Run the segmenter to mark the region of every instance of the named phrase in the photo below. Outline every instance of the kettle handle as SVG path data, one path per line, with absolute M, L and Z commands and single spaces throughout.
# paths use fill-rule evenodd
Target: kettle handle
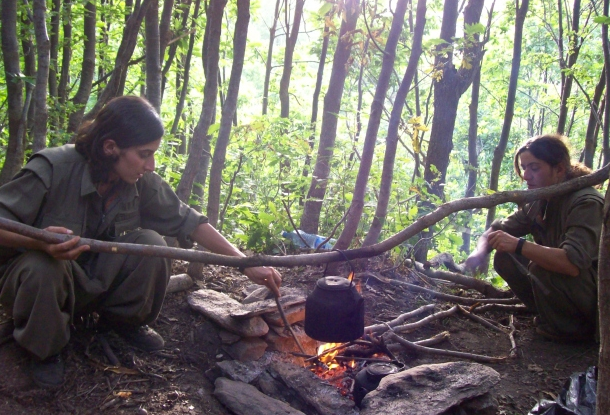
M 332 249 L 331 252 L 334 251 L 339 252 L 343 257 L 349 266 L 349 267 L 351 271 L 350 273 L 355 273 L 352 264 L 343 251 L 339 249 Z M 328 264 L 327 262 L 323 273 L 322 278 L 326 277 L 329 262 Z M 352 287 L 354 278 L 350 278 L 350 284 L 349 288 L 351 288 Z

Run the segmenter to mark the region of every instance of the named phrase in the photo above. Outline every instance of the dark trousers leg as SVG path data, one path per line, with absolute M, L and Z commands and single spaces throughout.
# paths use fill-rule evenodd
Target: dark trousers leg
M 74 294 L 72 282 L 74 270 L 70 261 L 57 260 L 40 251 L 29 251 L 10 261 L 0 281 L 0 301 L 13 318 L 14 328 L 13 335 L 17 343 L 36 356 L 41 359 L 57 354 L 68 343 L 70 335 L 69 325 L 71 320 L 74 301 Z
M 96 311 L 108 322 L 135 325 L 149 324 L 156 319 L 161 309 L 169 279 L 171 263 L 170 259 L 131 255 L 100 253 L 88 270 L 90 280 L 76 287 L 76 295 L 77 299 L 76 308 L 79 312 Z M 138 230 L 117 238 L 115 242 L 162 246 L 166 246 L 164 239 L 156 232 L 148 230 Z
M 537 308 L 534 296 L 532 284 L 531 280 L 523 270 L 516 265 L 514 260 L 509 253 L 496 252 L 494 256 L 494 269 L 505 281 L 513 292 L 532 312 L 536 312 Z M 521 257 L 516 260 L 524 260 L 522 263 L 526 269 L 528 261 L 526 262 L 524 257 Z

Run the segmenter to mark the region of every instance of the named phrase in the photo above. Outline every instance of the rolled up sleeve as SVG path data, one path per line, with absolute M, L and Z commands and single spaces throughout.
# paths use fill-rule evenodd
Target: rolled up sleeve
M 568 213 L 564 238 L 559 247 L 566 251 L 568 259 L 577 267 L 582 270 L 589 269 L 598 258 L 598 244 L 601 234 L 601 224 L 603 216 L 603 205 L 597 200 L 590 198 L 582 198 L 576 201 Z

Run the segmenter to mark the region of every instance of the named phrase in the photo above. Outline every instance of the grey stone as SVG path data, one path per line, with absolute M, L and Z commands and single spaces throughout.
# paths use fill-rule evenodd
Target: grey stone
M 266 364 L 262 364 L 257 361 L 247 362 L 242 362 L 234 360 L 225 360 L 215 364 L 221 369 L 222 376 L 234 381 L 238 381 L 246 383 L 250 383 L 257 379 L 266 368 Z
M 223 344 L 233 344 L 237 342 L 242 338 L 238 335 L 234 333 L 230 332 L 226 330 L 222 330 L 219 332 L 219 336 Z
M 191 277 L 187 274 L 179 274 L 171 276 L 167 286 L 166 293 L 172 293 L 182 291 L 184 291 L 192 287 L 194 283 Z
M 423 365 L 415 367 L 402 372 L 384 377 L 377 388 L 366 395 L 362 402 L 360 415 L 374 415 L 383 413 L 407 415 L 440 415 L 451 408 L 489 392 L 493 386 L 499 382 L 501 376 L 494 369 L 477 363 L 461 362 L 448 362 L 450 363 Z
M 257 390 L 254 386 L 241 382 L 234 381 L 224 378 L 218 378 L 215 383 L 215 389 L 214 394 L 219 400 L 222 403 L 234 413 L 238 415 L 304 415 L 304 414 L 285 403 L 267 396 Z
M 288 321 L 291 325 L 305 320 L 305 303 L 293 306 L 285 307 L 284 310 L 286 317 Z M 275 310 L 275 312 L 263 315 L 262 318 L 270 325 L 278 326 L 283 327 L 284 323 L 279 312 Z
M 277 304 L 275 299 L 266 299 L 268 300 L 259 301 L 248 304 L 242 304 L 242 308 L 236 308 L 230 312 L 230 316 L 236 319 L 247 319 L 264 314 L 277 311 Z M 280 302 L 283 308 L 305 303 L 306 300 L 304 296 L 290 295 L 284 295 L 280 297 Z
M 201 289 L 191 293 L 188 297 L 188 303 L 192 309 L 201 313 L 220 326 L 229 331 L 244 337 L 257 337 L 265 335 L 270 330 L 268 326 L 261 317 L 254 317 L 243 320 L 238 320 L 231 317 L 231 313 L 242 309 L 243 306 L 237 301 L 225 294 L 220 293 L 216 291 L 205 289 Z
M 262 357 L 268 346 L 266 342 L 259 338 L 254 337 L 250 338 L 243 338 L 236 343 L 229 345 L 224 348 L 232 358 L 243 362 L 257 360 Z

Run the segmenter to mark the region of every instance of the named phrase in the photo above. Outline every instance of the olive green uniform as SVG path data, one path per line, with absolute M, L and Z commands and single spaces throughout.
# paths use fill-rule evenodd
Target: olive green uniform
M 139 326 L 154 321 L 160 311 L 170 273 L 170 261 L 163 258 L 85 252 L 75 261 L 56 260 L 42 251 L 29 251 L 0 247 L 0 301 L 15 323 L 14 337 L 19 344 L 41 359 L 58 353 L 69 341 L 69 326 L 75 315 L 96 311 L 108 322 Z M 155 173 L 146 174 L 133 185 L 121 182 L 104 198 L 99 195 L 91 178 L 87 162 L 75 149 L 72 144 L 60 147 L 46 149 L 34 155 L 13 180 L 0 188 L 0 216 L 43 229 L 49 226 L 60 226 L 72 230 L 75 235 L 99 240 L 164 246 L 165 242 L 161 235 L 175 237 L 184 248 L 193 246 L 189 236 L 199 224 L 207 222 L 206 218 L 180 201 L 170 186 Z
M 497 252 L 494 259 L 494 268 L 514 292 L 529 308 L 538 312 L 542 322 L 557 334 L 567 336 L 587 336 L 595 333 L 597 317 L 597 267 L 600 235 L 603 218 L 603 197 L 594 189 L 589 187 L 564 196 L 553 198 L 548 201 L 537 201 L 527 204 L 505 219 L 495 221 L 492 225 L 493 230 L 501 230 L 518 237 L 531 234 L 536 243 L 543 246 L 564 249 L 569 260 L 580 270 L 579 275 L 575 277 L 555 272 L 551 272 L 518 255 L 513 257 L 527 265 L 527 269 L 517 265 L 511 254 Z

